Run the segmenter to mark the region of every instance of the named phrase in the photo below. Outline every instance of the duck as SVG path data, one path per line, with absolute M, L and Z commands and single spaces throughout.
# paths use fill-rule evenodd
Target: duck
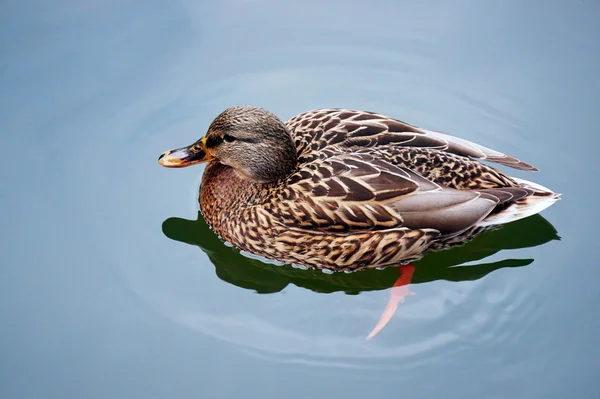
M 539 184 L 511 176 L 488 164 L 495 164 L 523 171 L 539 171 L 534 166 L 506 154 L 449 134 L 421 128 L 375 112 L 339 108 L 317 109 L 301 113 L 284 122 L 268 110 L 254 106 L 233 106 L 220 113 L 210 124 L 205 134 L 193 144 L 163 152 L 158 159 L 159 164 L 168 168 L 179 168 L 205 163 L 198 199 L 202 216 L 213 232 L 240 250 L 271 260 L 329 272 L 349 272 L 404 264 L 418 258 L 427 251 L 455 240 L 462 241 L 470 233 L 512 222 L 541 212 L 560 199 L 560 195 Z

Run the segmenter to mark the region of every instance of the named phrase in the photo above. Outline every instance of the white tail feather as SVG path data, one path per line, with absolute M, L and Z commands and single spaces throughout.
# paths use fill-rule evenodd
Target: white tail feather
M 496 214 L 489 216 L 477 224 L 479 226 L 489 226 L 509 223 L 518 220 L 528 217 L 541 212 L 553 204 L 560 199 L 560 194 L 555 194 L 549 189 L 536 183 L 521 179 L 512 177 L 512 179 L 525 187 L 539 191 L 553 194 L 552 195 L 544 196 L 530 196 L 510 206 Z

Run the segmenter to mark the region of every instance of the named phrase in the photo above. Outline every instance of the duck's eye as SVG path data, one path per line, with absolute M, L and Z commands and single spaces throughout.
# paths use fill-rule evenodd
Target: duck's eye
M 226 134 L 223 136 L 223 140 L 226 142 L 232 142 L 236 140 L 236 138 L 235 137 L 228 134 Z

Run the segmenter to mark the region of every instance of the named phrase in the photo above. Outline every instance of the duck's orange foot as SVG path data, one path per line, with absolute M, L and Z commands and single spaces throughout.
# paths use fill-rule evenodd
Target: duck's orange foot
M 387 305 L 382 314 L 377 324 L 366 339 L 369 340 L 372 338 L 382 330 L 392 318 L 397 308 L 399 303 L 404 302 L 406 296 L 415 295 L 415 293 L 410 291 L 410 287 L 409 287 L 415 268 L 413 264 L 407 264 L 409 265 L 399 266 L 398 268 L 401 274 L 393 286 L 390 293 L 390 298 Z

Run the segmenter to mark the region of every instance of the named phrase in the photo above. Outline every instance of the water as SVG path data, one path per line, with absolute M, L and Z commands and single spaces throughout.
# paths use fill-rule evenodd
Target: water
M 598 397 L 600 312 L 596 243 L 597 161 L 600 79 L 599 8 L 598 2 L 383 2 L 314 1 L 128 2 L 110 1 L 5 2 L 0 17 L 0 137 L 5 159 L 1 172 L 2 264 L 0 271 L 0 395 L 6 398 L 259 397 L 394 397 L 529 398 Z M 316 107 L 345 107 L 377 111 L 426 128 L 451 133 L 528 161 L 542 170 L 536 174 L 515 171 L 513 175 L 533 180 L 563 194 L 563 199 L 540 215 L 481 236 L 465 247 L 430 255 L 417 264 L 411 289 L 416 295 L 407 297 L 385 329 L 370 342 L 364 339 L 381 314 L 398 273 L 396 269 L 332 275 L 267 264 L 244 257 L 214 238 L 197 213 L 196 195 L 203 167 L 167 171 L 155 162 L 161 151 L 196 141 L 219 112 L 235 103 L 264 106 L 284 119 Z

